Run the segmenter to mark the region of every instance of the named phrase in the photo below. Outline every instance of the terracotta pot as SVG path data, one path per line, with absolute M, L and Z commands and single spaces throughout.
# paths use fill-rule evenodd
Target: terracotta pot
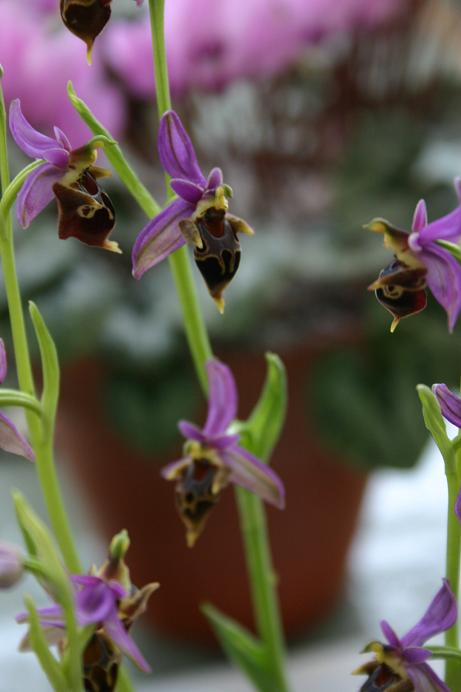
M 128 559 L 134 582 L 140 585 L 155 579 L 161 583 L 161 590 L 153 600 L 150 615 L 156 629 L 179 639 L 210 642 L 212 638 L 208 624 L 197 608 L 202 601 L 209 601 L 251 628 L 252 614 L 233 493 L 226 491 L 193 550 L 186 548 L 183 528 L 176 514 L 173 498 L 173 486 L 159 476 L 160 465 L 177 457 L 151 459 L 132 451 L 107 423 L 100 405 L 100 389 L 105 369 L 95 361 L 77 363 L 63 373 L 60 431 L 61 448 L 71 463 L 79 482 L 84 485 L 95 512 L 95 520 L 107 539 L 122 528 L 128 528 L 132 541 Z M 301 632 L 324 617 L 337 601 L 343 583 L 346 556 L 356 525 L 366 477 L 332 456 L 323 449 L 306 415 L 306 386 L 313 362 L 325 349 L 320 345 L 314 348 L 299 348 L 283 354 L 288 373 L 290 398 L 287 423 L 275 453 L 274 466 L 283 478 L 287 492 L 286 511 L 268 510 L 275 566 L 278 573 L 284 623 L 289 636 Z M 249 413 L 259 394 L 265 373 L 265 359 L 258 354 L 225 356 L 237 379 L 241 404 L 239 416 Z

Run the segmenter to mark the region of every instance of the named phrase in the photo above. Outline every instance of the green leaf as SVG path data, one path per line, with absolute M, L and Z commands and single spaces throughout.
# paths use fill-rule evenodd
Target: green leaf
M 60 371 L 58 357 L 56 347 L 52 337 L 36 305 L 32 302 L 29 302 L 29 310 L 39 347 L 41 359 L 43 378 L 43 382 L 42 405 L 49 424 L 53 426 L 59 397 Z
M 429 646 L 425 645 L 424 649 L 425 647 L 432 652 L 432 658 L 437 659 L 452 660 L 454 659 L 461 663 L 461 651 L 453 647 L 445 646 Z
M 149 218 L 156 216 L 161 210 L 160 206 L 141 182 L 127 161 L 121 149 L 117 144 L 105 146 L 105 154 L 113 167 L 128 190 Z M 69 81 L 67 86 L 68 96 L 73 106 L 83 120 L 94 134 L 98 136 L 102 136 L 113 142 L 113 139 L 108 131 L 97 119 L 83 100 L 77 96 L 71 81 Z
M 444 422 L 437 399 L 430 388 L 425 385 L 418 385 L 417 390 L 421 403 L 423 411 L 423 416 L 426 427 L 430 432 L 442 455 L 447 465 L 453 465 L 454 461 L 454 450 L 451 442 L 447 435 L 445 422 Z
M 31 646 L 37 657 L 44 672 L 53 688 L 57 692 L 62 692 L 68 688 L 67 682 L 58 662 L 51 653 L 43 632 L 35 605 L 31 597 L 26 596 L 24 600 L 29 616 L 29 634 Z
M 249 632 L 234 620 L 226 616 L 210 604 L 205 604 L 200 607 L 209 621 L 223 649 L 229 658 L 241 669 L 260 692 L 277 692 L 274 685 L 270 668 L 267 664 L 265 653 L 261 643 Z
M 266 379 L 259 400 L 247 421 L 241 424 L 240 431 L 242 435 L 242 444 L 251 452 L 263 460 L 268 460 L 280 436 L 286 416 L 287 400 L 287 389 L 285 368 L 281 360 L 276 354 L 266 352 L 267 370 Z

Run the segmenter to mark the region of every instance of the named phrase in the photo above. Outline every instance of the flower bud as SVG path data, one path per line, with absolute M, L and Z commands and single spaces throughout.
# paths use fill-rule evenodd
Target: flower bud
M 0 589 L 6 589 L 15 585 L 20 579 L 23 573 L 23 563 L 20 550 L 17 547 L 7 543 L 2 542 L 0 545 Z

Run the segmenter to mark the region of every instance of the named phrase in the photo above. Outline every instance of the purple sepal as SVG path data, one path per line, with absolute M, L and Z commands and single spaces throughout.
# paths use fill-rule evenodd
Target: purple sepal
M 5 345 L 3 339 L 0 338 L 0 385 L 5 380 L 7 373 L 7 358 Z
M 35 217 L 54 199 L 53 184 L 59 180 L 63 175 L 63 171 L 59 168 L 48 163 L 44 163 L 28 175 L 18 195 L 17 202 L 17 215 L 19 223 L 23 228 L 27 228 Z
M 443 585 L 434 598 L 423 616 L 414 627 L 409 630 L 401 639 L 402 644 L 405 648 L 412 647 L 418 647 L 425 643 L 426 640 L 452 627 L 457 618 L 457 607 L 456 600 L 447 580 L 443 579 Z
M 436 397 L 440 406 L 442 415 L 453 424 L 459 428 L 461 428 L 461 399 L 448 388 L 446 384 L 438 384 L 440 383 L 432 385 L 432 390 Z
M 19 431 L 11 419 L 4 414 L 0 412 L 0 448 L 8 452 L 22 456 L 33 462 L 35 455 L 28 441 Z
M 458 241 L 461 237 L 461 206 L 458 206 L 455 210 L 437 220 L 427 224 L 419 230 L 419 239 L 421 246 L 440 240 L 447 240 L 453 242 Z
M 426 247 L 420 252 L 421 259 L 427 268 L 427 274 L 426 278 L 428 286 L 436 299 L 446 311 L 448 316 L 448 328 L 450 333 L 452 332 L 456 323 L 461 307 L 461 266 L 451 253 L 432 242 L 430 248 Z
M 208 361 L 206 366 L 209 384 L 208 415 L 203 431 L 204 435 L 208 437 L 216 437 L 225 432 L 230 424 L 236 416 L 237 410 L 237 392 L 235 382 L 232 373 L 228 367 L 216 359 L 213 359 Z
M 448 687 L 439 677 L 431 667 L 426 663 L 421 663 L 417 665 L 408 664 L 406 667 L 407 674 L 412 682 L 415 690 L 419 692 L 452 692 Z
M 282 510 L 285 505 L 285 496 L 284 487 L 278 475 L 268 466 L 262 462 L 249 452 L 241 447 L 235 445 L 221 452 L 222 457 L 231 472 L 230 480 L 254 493 L 266 501 Z
M 206 186 L 206 181 L 200 168 L 193 145 L 179 117 L 174 111 L 170 110 L 163 115 L 160 124 L 158 134 L 158 148 L 159 156 L 163 169 L 173 178 L 178 178 L 188 180 L 199 185 L 203 188 Z
M 193 440 L 202 443 L 206 443 L 206 437 L 200 428 L 194 424 L 187 421 L 183 420 L 178 422 L 178 427 L 182 435 L 187 439 Z
M 125 655 L 127 655 L 142 671 L 147 673 L 151 671 L 150 666 L 142 655 L 139 649 L 134 641 L 127 631 L 118 617 L 115 606 L 112 613 L 104 622 L 104 630 L 109 637 Z
M 16 99 L 11 102 L 9 113 L 9 124 L 11 133 L 16 143 L 23 152 L 32 158 L 45 159 L 49 163 L 62 169 L 65 169 L 68 163 L 69 151 L 63 146 L 61 142 L 44 135 L 33 128 L 24 116 L 21 109 L 20 100 Z
M 138 236 L 133 247 L 132 256 L 133 276 L 138 280 L 146 271 L 160 262 L 173 252 L 185 244 L 185 240 L 181 233 L 178 225 L 180 221 L 190 216 L 194 209 L 192 205 L 182 199 L 175 199 L 165 209 L 147 224 Z
M 394 630 L 391 626 L 385 619 L 380 622 L 380 626 L 384 636 L 389 644 L 396 649 L 402 646 L 401 642 Z

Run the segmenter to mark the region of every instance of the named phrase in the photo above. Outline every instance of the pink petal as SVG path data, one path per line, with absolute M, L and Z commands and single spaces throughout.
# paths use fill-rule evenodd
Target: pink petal
M 140 279 L 146 271 L 159 263 L 172 253 L 184 245 L 185 241 L 179 228 L 179 221 L 187 218 L 193 213 L 194 207 L 189 203 L 181 199 L 173 201 L 159 214 L 146 225 L 139 234 L 133 247 L 132 253 L 133 275 L 136 279 Z
M 449 421 L 461 429 L 461 399 L 448 388 L 446 384 L 441 384 L 437 383 L 432 386 L 432 390 L 436 397 L 440 406 L 442 415 Z
M 202 187 L 190 181 L 177 178 L 173 178 L 170 183 L 171 187 L 177 195 L 188 202 L 195 204 L 202 198 L 204 191 Z
M 136 644 L 126 630 L 119 618 L 115 609 L 110 617 L 104 621 L 104 630 L 107 635 L 123 653 L 129 657 L 142 671 L 147 673 L 151 671 L 150 666 L 144 658 Z
M 403 648 L 400 640 L 393 629 L 390 625 L 386 620 L 382 620 L 380 624 L 381 629 L 387 641 L 393 648 L 398 649 Z
M 405 666 L 408 675 L 413 684 L 414 688 L 417 692 L 450 692 L 450 690 L 444 682 L 439 677 L 427 663 L 420 663 L 422 664 L 409 665 Z
M 461 237 L 461 205 L 445 216 L 430 223 L 423 228 L 419 234 L 419 240 L 421 247 L 425 247 L 430 243 L 440 240 L 447 240 L 453 242 L 457 242 Z

